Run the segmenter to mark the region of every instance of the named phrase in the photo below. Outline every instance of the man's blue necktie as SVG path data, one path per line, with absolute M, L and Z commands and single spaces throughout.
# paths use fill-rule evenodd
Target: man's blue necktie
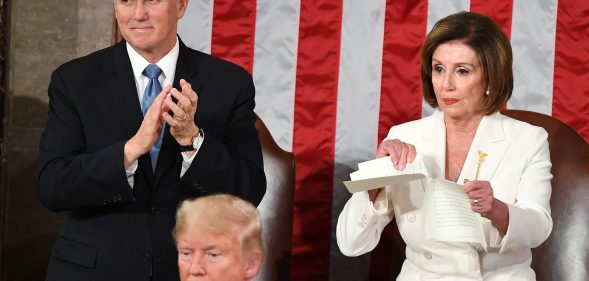
M 146 88 L 143 96 L 142 105 L 142 110 L 144 116 L 147 111 L 157 96 L 162 90 L 162 88 L 158 78 L 162 72 L 162 71 L 157 65 L 153 64 L 149 64 L 142 73 L 149 78 L 149 82 Z M 162 131 L 153 147 L 152 147 L 150 151 L 151 163 L 153 171 L 155 171 L 157 160 L 161 145 L 163 133 L 163 127 Z

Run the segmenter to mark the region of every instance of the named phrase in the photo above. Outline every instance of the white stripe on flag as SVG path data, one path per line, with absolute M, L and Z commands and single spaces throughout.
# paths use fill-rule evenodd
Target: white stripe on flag
M 264 122 L 280 147 L 288 151 L 292 151 L 294 115 L 294 106 L 299 27 L 300 0 L 258 0 L 257 5 L 253 73 L 254 82 L 256 89 L 256 112 Z
M 447 0 L 441 1 L 437 0 L 430 0 L 428 3 L 428 11 L 427 28 L 426 33 L 430 32 L 436 22 L 445 17 L 452 14 L 462 11 L 470 11 L 470 0 Z
M 470 11 L 470 0 L 456 0 L 442 1 L 430 0 L 428 3 L 428 8 L 427 27 L 426 34 L 429 33 L 437 21 L 449 15 L 462 11 Z M 423 100 L 422 103 L 422 117 L 426 117 L 432 114 L 434 110 L 432 107 Z M 421 95 L 423 93 L 418 93 Z
M 511 34 L 511 43 L 513 48 L 514 62 L 514 89 L 513 94 L 508 104 L 508 108 L 520 109 L 538 112 L 551 115 L 552 109 L 553 77 L 556 28 L 557 0 L 533 1 L 521 1 L 514 1 Z
M 335 150 L 332 216 L 332 231 L 330 261 L 330 280 L 361 280 L 368 276 L 369 264 L 369 255 L 362 259 L 352 259 L 344 257 L 337 246 L 335 235 L 335 229 L 339 215 L 350 195 L 343 185 L 342 180 L 349 179 L 349 173 L 357 169 L 357 163 L 372 159 L 376 151 L 380 102 L 382 57 L 386 0 L 369 0 L 361 1 L 345 0 L 343 4 L 341 45 L 340 46 L 340 65 L 339 69 Z
M 211 50 L 212 22 L 212 17 L 214 2 L 213 0 L 190 0 L 185 15 L 178 23 L 178 33 L 187 46 L 205 53 L 210 54 Z

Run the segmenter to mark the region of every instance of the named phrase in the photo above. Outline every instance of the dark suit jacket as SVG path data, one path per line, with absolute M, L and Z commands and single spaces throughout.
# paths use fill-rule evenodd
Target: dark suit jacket
M 167 129 L 164 134 L 155 174 L 151 170 L 149 152 L 141 157 L 134 178 L 134 189 L 130 188 L 125 174 L 123 146 L 136 133 L 143 119 L 131 66 L 124 41 L 116 45 L 66 63 L 53 72 L 49 88 L 49 115 L 46 129 L 41 138 L 37 189 L 39 200 L 52 211 L 66 211 L 64 224 L 53 249 L 46 280 L 102 280 L 148 280 L 151 274 L 154 281 L 178 280 L 177 255 L 171 233 L 175 220 L 175 213 L 178 203 L 185 199 L 211 193 L 228 193 L 242 197 L 257 205 L 264 195 L 266 186 L 259 140 L 254 124 L 254 87 L 251 75 L 238 66 L 188 48 L 181 41 L 175 76 L 174 86 L 179 89 L 179 79 L 186 79 L 199 95 L 196 124 L 205 131 L 205 139 L 191 166 L 181 179 L 179 175 L 182 159 L 178 145 Z

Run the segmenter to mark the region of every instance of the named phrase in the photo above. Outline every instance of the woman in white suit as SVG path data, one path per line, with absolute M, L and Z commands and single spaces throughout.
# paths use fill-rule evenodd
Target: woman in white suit
M 546 131 L 540 128 L 500 115 L 499 110 L 511 96 L 513 84 L 511 47 L 507 37 L 498 25 L 486 16 L 462 11 L 440 20 L 428 35 L 422 49 L 421 73 L 424 98 L 436 111 L 429 117 L 392 127 L 387 137 L 378 147 L 377 158 L 389 156 L 395 168 L 401 170 L 415 158 L 416 152 L 421 155 L 430 176 L 464 184 L 464 191 L 470 198 L 472 210 L 486 219 L 484 227 L 489 248 L 486 252 L 464 242 L 440 242 L 425 239 L 421 226 L 422 216 L 421 209 L 424 191 L 418 181 L 405 188 L 386 187 L 371 191 L 354 193 L 339 216 L 336 233 L 339 248 L 346 256 L 357 256 L 370 251 L 377 245 L 384 227 L 395 218 L 400 232 L 407 245 L 405 261 L 397 280 L 535 280 L 535 274 L 530 266 L 532 257 L 530 249 L 539 246 L 550 234 L 552 227 L 549 204 L 551 193 L 551 166 Z M 478 150 L 487 153 L 477 177 Z

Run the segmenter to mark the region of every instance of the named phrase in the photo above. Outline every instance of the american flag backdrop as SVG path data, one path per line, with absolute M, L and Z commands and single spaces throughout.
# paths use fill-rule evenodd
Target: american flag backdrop
M 342 256 L 335 242 L 334 230 L 338 215 L 350 195 L 341 182 L 350 178 L 348 174 L 357 168 L 356 164 L 374 157 L 376 147 L 391 126 L 431 114 L 432 110 L 422 102 L 420 79 L 420 47 L 433 24 L 444 16 L 463 10 L 483 13 L 495 19 L 507 33 L 513 46 L 515 86 L 513 96 L 505 107 L 534 111 L 554 116 L 568 124 L 589 141 L 589 0 L 304 0 L 190 0 L 187 12 L 179 26 L 180 37 L 191 47 L 237 63 L 253 74 L 256 90 L 256 111 L 265 123 L 280 146 L 296 155 L 296 188 L 291 267 L 291 280 L 369 280 L 370 257 L 348 258 Z

